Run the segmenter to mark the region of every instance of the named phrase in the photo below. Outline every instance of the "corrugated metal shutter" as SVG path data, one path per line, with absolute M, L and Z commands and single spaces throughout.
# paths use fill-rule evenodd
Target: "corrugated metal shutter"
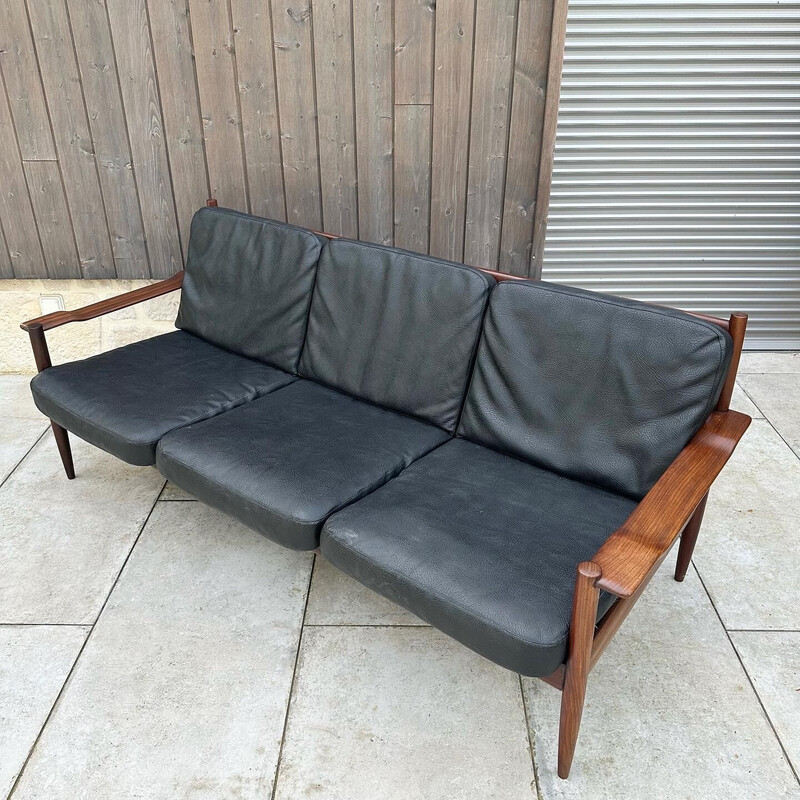
M 542 278 L 714 314 L 743 310 L 751 314 L 747 347 L 800 348 L 800 2 L 796 0 L 694 0 L 570 0 L 550 211 Z

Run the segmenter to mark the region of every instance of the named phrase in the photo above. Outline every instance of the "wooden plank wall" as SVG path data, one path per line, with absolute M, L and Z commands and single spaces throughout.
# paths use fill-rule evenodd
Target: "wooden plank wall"
M 191 216 L 211 193 L 222 205 L 315 228 L 522 275 L 539 273 L 534 234 L 544 236 L 542 196 L 547 197 L 549 170 L 540 157 L 557 110 L 547 86 L 558 82 L 566 0 L 121 0 L 0 0 L 0 278 L 162 278 L 179 270 L 186 256 Z

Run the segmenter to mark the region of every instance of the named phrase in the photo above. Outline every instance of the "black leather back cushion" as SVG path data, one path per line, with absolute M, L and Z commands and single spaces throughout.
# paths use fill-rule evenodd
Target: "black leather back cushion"
M 704 421 L 716 403 L 731 355 L 731 338 L 718 326 L 673 310 L 553 284 L 508 281 L 493 290 L 472 379 L 458 433 L 477 442 L 506 451 L 555 472 L 639 499 L 647 492 Z
M 406 252 L 348 240 L 333 240 L 321 256 L 310 313 L 308 331 L 300 366 L 301 374 L 368 401 L 427 420 L 451 432 L 455 429 L 480 331 L 481 322 L 493 279 L 478 270 Z
M 289 372 L 295 371 L 302 347 L 316 266 L 323 243 L 314 233 L 289 225 L 221 208 L 203 208 L 196 213 L 192 221 L 188 256 L 176 326 L 236 353 L 266 362 Z

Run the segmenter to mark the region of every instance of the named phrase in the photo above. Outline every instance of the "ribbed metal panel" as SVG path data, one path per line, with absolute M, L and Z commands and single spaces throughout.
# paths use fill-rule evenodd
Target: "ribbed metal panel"
M 800 348 L 800 0 L 704 0 L 668 2 L 653 0 L 570 0 L 551 200 L 542 278 L 714 314 L 743 310 L 751 314 L 746 345 L 751 348 Z

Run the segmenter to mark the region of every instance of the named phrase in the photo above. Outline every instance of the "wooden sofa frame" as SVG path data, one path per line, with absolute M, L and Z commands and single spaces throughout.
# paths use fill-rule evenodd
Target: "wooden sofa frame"
M 579 563 L 573 600 L 567 661 L 553 673 L 540 679 L 562 691 L 558 753 L 558 776 L 568 778 L 580 727 L 588 675 L 679 537 L 680 540 L 674 579 L 682 582 L 688 569 L 703 518 L 709 490 L 750 423 L 751 417 L 729 409 L 747 324 L 747 314 L 736 312 L 728 320 L 699 314 L 692 314 L 727 330 L 733 339 L 733 354 L 717 405 L 700 429 L 630 515 L 626 522 L 608 538 L 591 560 Z M 40 372 L 52 365 L 44 332 L 68 323 L 90 320 L 182 288 L 183 270 L 168 279 L 71 311 L 57 311 L 20 324 L 29 334 L 37 368 Z M 53 432 L 67 477 L 75 477 L 68 431 L 51 420 Z M 598 624 L 596 614 L 601 589 L 618 598 Z M 482 269 L 499 281 L 523 279 L 516 276 Z M 217 206 L 215 199 L 209 199 L 208 206 Z M 336 235 L 321 233 L 332 240 Z

